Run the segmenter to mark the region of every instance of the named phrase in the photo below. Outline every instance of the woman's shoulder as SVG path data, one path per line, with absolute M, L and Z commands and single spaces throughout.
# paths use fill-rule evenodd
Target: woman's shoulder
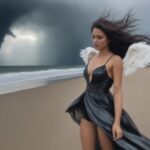
M 122 60 L 121 56 L 118 55 L 113 53 L 113 59 L 118 60 Z
M 120 64 L 124 63 L 123 62 L 122 58 L 120 58 L 122 57 L 116 54 L 113 54 L 113 58 L 112 62 L 113 60 L 113 65 Z
M 98 55 L 96 53 L 92 52 L 88 55 L 88 63 L 94 56 Z

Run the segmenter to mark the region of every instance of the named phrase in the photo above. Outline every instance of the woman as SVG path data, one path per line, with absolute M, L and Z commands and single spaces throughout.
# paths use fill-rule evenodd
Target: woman
M 133 24 L 135 20 L 131 17 L 132 15 L 130 10 L 121 20 L 113 21 L 108 19 L 109 14 L 105 16 L 102 16 L 95 21 L 93 23 L 91 27 L 92 38 L 94 47 L 99 51 L 99 54 L 89 56 L 88 64 L 86 66 L 83 72 L 83 74 L 87 84 L 86 90 L 75 100 L 71 104 L 67 109 L 66 112 L 69 112 L 72 118 L 76 122 L 80 125 L 80 134 L 82 146 L 83 150 L 136 150 L 150 150 L 150 139 L 141 134 L 132 119 L 128 114 L 123 108 L 122 89 L 122 85 L 123 65 L 122 58 L 124 58 L 128 48 L 132 43 L 142 41 L 150 42 L 149 37 L 143 35 L 139 35 L 131 34 L 130 33 L 135 25 Z M 111 87 L 113 83 L 113 95 L 109 90 Z

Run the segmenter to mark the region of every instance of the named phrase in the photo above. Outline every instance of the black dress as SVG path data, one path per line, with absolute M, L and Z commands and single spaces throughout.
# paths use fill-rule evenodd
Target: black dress
M 115 150 L 150 150 L 150 139 L 145 136 L 141 133 L 140 132 L 135 124 L 132 119 L 126 111 L 125 109 L 122 109 L 121 123 L 120 124 L 123 131 L 123 137 L 119 139 L 114 141 L 113 138 L 112 131 L 112 127 L 114 119 L 114 98 L 112 94 L 109 90 L 111 87 L 113 83 L 113 79 L 111 79 L 108 75 L 106 64 L 108 61 L 112 56 L 106 61 L 106 63 L 105 64 L 98 67 L 93 71 L 91 82 L 90 81 L 87 69 L 88 63 L 84 69 L 83 74 L 83 75 L 86 81 L 86 87 L 85 91 L 72 102 L 66 110 L 65 112 L 69 113 L 72 119 L 79 125 L 82 117 L 92 122 L 98 127 L 102 129 L 112 140 L 115 148 Z M 96 140 L 96 150 L 101 150 L 99 141 L 97 135 Z

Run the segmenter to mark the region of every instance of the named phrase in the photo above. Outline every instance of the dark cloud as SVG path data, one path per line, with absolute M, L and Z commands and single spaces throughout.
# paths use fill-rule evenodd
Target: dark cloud
M 1 11 L 2 16 L 0 20 L 1 20 L 1 30 L 0 34 L 1 40 L 1 45 L 5 36 L 8 34 L 14 37 L 17 36 L 9 29 L 13 26 L 18 28 L 28 23 L 32 26 L 32 25 L 36 26 L 37 30 L 42 30 L 45 34 L 46 38 L 40 40 L 42 41 L 38 48 L 39 50 L 35 57 L 39 57 L 38 61 L 34 64 L 42 64 L 47 65 L 49 64 L 54 65 L 58 65 L 62 62 L 67 65 L 69 60 L 71 62 L 70 58 L 78 54 L 74 52 L 79 49 L 79 45 L 82 46 L 88 38 L 87 33 L 88 35 L 88 27 L 84 25 L 89 22 L 90 16 L 87 19 L 86 15 L 82 9 L 78 9 L 71 4 L 63 2 L 56 2 L 58 1 L 53 2 L 49 1 L 41 2 L 32 1 L 27 1 L 23 3 L 19 3 L 13 1 L 13 3 L 1 3 L 1 8 L 3 8 Z M 87 34 L 80 34 L 86 30 Z M 67 60 L 65 56 L 70 56 Z M 50 60 L 51 57 L 54 60 Z M 76 63 L 73 60 L 72 63 Z
M 79 56 L 79 52 L 80 48 L 84 48 L 92 44 L 90 37 L 90 26 L 92 22 L 100 15 L 103 10 L 107 10 L 111 9 L 120 12 L 126 12 L 131 4 L 134 6 L 135 10 L 137 9 L 136 15 L 140 14 L 140 9 L 141 3 L 134 0 L 132 2 L 129 0 L 123 2 L 119 0 L 116 0 L 116 4 L 111 0 L 101 1 L 103 0 L 82 0 L 84 1 L 78 0 L 74 1 L 66 0 L 24 0 L 1 0 L 0 5 L 0 44 L 1 48 L 0 53 L 0 65 L 10 65 L 8 64 L 17 65 L 49 65 L 53 66 L 68 65 L 78 65 L 82 62 Z M 149 24 L 148 22 L 143 24 L 144 29 L 148 29 Z M 147 7 L 146 2 L 144 5 L 144 0 L 142 4 L 143 8 Z M 141 18 L 148 17 L 142 13 Z M 27 31 L 30 34 L 26 35 Z
M 10 34 L 10 35 L 14 36 L 14 35 L 10 30 L 11 25 L 18 19 L 24 15 L 28 14 L 29 13 L 35 9 L 38 3 L 35 1 L 34 0 L 30 1 L 29 0 L 23 1 L 16 0 L 12 1 L 5 0 L 1 0 L 0 3 L 0 47 L 2 43 L 6 34 Z

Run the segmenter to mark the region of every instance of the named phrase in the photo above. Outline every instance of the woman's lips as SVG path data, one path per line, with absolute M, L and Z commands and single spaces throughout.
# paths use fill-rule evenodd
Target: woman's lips
M 95 45 L 93 46 L 98 47 L 100 45 Z

